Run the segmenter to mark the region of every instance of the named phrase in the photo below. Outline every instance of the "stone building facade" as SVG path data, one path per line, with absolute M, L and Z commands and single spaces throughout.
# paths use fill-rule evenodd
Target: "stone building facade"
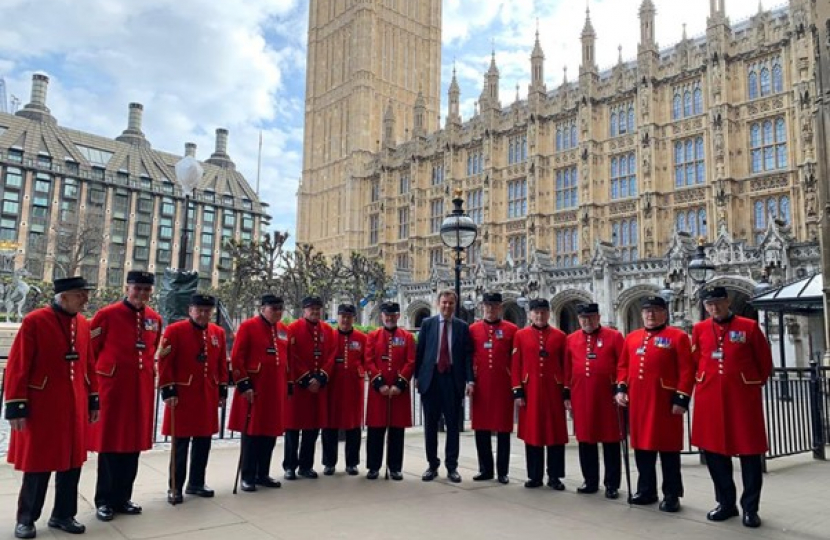
M 143 105 L 136 103 L 129 104 L 127 129 L 114 139 L 62 127 L 47 106 L 48 76 L 34 74 L 30 103 L 13 115 L 0 112 L 0 169 L 2 205 L 0 209 L 0 261 L 4 272 L 16 271 L 38 281 L 78 273 L 100 286 L 122 287 L 128 270 L 139 269 L 162 274 L 165 268 L 177 266 L 185 209 L 184 198 L 175 176 L 174 166 L 183 156 L 153 149 L 142 131 Z M 216 151 L 201 163 L 205 173 L 190 202 L 186 269 L 199 271 L 201 287 L 215 286 L 230 276 L 231 260 L 223 245 L 225 239 L 257 240 L 268 223 L 267 204 L 260 201 L 227 153 L 228 130 L 216 129 Z M 196 144 L 185 144 L 186 155 L 196 156 Z
M 596 33 L 587 12 L 581 36 L 581 65 L 577 77 L 549 90 L 545 82 L 545 58 L 538 36 L 530 54 L 528 98 L 505 104 L 500 90 L 497 57 L 495 51 L 473 117 L 463 121 L 459 111 L 461 91 L 454 75 L 448 89 L 448 116 L 442 129 L 426 130 L 431 113 L 426 95 L 419 97 L 405 115 L 394 102 L 386 109 L 382 126 L 374 126 L 382 146 L 340 176 L 359 212 L 359 231 L 331 248 L 308 228 L 321 214 L 302 205 L 318 187 L 302 178 L 297 241 L 311 242 L 328 253 L 356 249 L 383 260 L 397 282 L 393 291 L 407 311 L 407 323 L 415 328 L 423 316 L 435 312 L 435 293 L 453 283 L 451 254 L 437 235 L 442 221 L 452 208 L 453 191 L 461 189 L 465 209 L 479 226 L 479 237 L 464 261 L 463 298 L 472 307 L 483 289 L 501 289 L 507 297 L 507 317 L 523 323 L 524 313 L 515 300 L 541 294 L 551 300 L 554 319 L 565 331 L 576 327 L 575 303 L 591 300 L 601 303 L 604 321 L 627 331 L 639 326 L 638 300 L 645 295 L 671 290 L 674 321 L 687 327 L 699 317 L 695 299 L 696 288 L 686 268 L 700 241 L 717 269 L 712 283 L 729 287 L 737 310 L 757 316 L 746 302 L 765 273 L 774 284 L 819 270 L 817 184 L 814 131 L 815 47 L 811 33 L 813 2 L 798 0 L 734 24 L 726 15 L 726 0 L 711 0 L 705 36 L 691 38 L 684 34 L 675 46 L 661 49 L 655 41 L 656 10 L 652 0 L 643 0 L 638 13 L 640 37 L 636 59 L 601 72 L 596 65 Z M 412 127 L 409 138 L 400 139 L 401 122 Z

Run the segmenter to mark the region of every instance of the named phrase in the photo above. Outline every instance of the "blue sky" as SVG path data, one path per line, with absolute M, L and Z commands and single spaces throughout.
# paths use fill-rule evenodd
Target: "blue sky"
M 198 143 L 197 158 L 206 159 L 214 149 L 214 131 L 219 126 L 230 130 L 229 153 L 243 174 L 255 185 L 259 132 L 263 133 L 261 197 L 271 205 L 273 227 L 295 233 L 295 194 L 301 170 L 308 0 L 1 0 L 0 9 L 0 76 L 6 80 L 7 93 L 29 102 L 31 73 L 44 72 L 51 78 L 47 103 L 60 125 L 111 137 L 118 136 L 126 126 L 128 102 L 145 104 L 143 130 L 154 148 L 182 154 L 186 140 Z M 562 83 L 564 66 L 571 81 L 577 77 L 580 57 L 579 36 L 584 23 L 586 3 L 570 0 L 444 0 L 442 89 L 446 92 L 455 60 L 462 93 L 462 115 L 469 119 L 494 47 L 501 74 L 501 99 L 504 106 L 515 100 L 517 83 L 524 98 L 529 77 L 529 58 L 537 25 L 546 57 L 545 76 L 549 90 Z M 597 55 L 600 68 L 612 67 L 621 53 L 624 60 L 634 59 L 639 35 L 637 12 L 642 0 L 590 0 L 591 18 L 598 36 Z M 652 0 L 657 8 L 656 35 L 661 48 L 679 41 L 685 22 L 689 38 L 706 32 L 707 1 Z M 726 0 L 727 13 L 734 23 L 758 12 L 756 0 Z M 446 116 L 446 96 L 441 116 Z

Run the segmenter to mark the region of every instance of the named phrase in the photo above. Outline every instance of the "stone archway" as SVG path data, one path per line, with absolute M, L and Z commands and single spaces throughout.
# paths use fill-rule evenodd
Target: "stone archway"
M 517 325 L 520 328 L 526 326 L 527 322 L 527 314 L 524 309 L 519 306 L 514 300 L 506 300 L 503 305 L 503 319 Z
M 572 332 L 579 328 L 576 306 L 583 303 L 591 303 L 593 300 L 591 296 L 587 291 L 580 289 L 567 289 L 551 297 L 550 301 L 551 307 L 551 318 L 558 328 L 567 334 Z
M 423 320 L 431 315 L 431 308 L 430 304 L 422 300 L 415 300 L 408 305 L 406 311 L 406 321 L 409 329 L 415 329 L 420 328 Z
M 658 295 L 659 289 L 656 285 L 642 284 L 627 289 L 619 295 L 617 302 L 618 324 L 619 330 L 626 334 L 643 327 L 639 301 L 644 297 L 649 296 Z

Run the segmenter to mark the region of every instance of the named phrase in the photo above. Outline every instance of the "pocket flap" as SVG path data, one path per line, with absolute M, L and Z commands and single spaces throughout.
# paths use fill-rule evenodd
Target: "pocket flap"
M 29 384 L 28 387 L 29 388 L 37 390 L 42 390 L 44 389 L 46 385 L 48 380 L 48 376 L 44 376 L 43 379 L 40 384 L 32 383 Z

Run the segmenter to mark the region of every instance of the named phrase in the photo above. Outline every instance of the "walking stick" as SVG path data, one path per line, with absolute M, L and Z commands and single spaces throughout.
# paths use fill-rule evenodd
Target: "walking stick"
M 176 476 L 176 450 L 177 446 L 176 441 L 175 416 L 175 407 L 171 401 L 170 410 L 170 430 L 172 446 L 171 447 L 171 464 L 170 469 L 172 498 L 171 505 L 175 506 L 177 501 L 178 494 L 178 490 Z
M 244 426 L 244 429 L 240 438 L 240 453 L 233 486 L 232 494 L 236 495 L 238 491 L 238 485 L 241 474 L 241 471 L 243 463 L 245 445 L 242 441 L 242 436 L 247 436 L 251 417 L 252 402 L 250 400 L 248 403 L 246 418 Z
M 618 425 L 619 427 L 621 438 L 621 448 L 626 479 L 627 491 L 627 501 L 630 507 L 631 505 L 632 498 L 631 487 L 631 480 L 630 463 L 628 439 L 628 431 L 627 420 L 623 411 L 623 408 L 616 404 Z
M 386 449 L 385 468 L 385 472 L 384 479 L 387 480 L 389 479 L 389 463 L 390 449 L 391 423 L 391 411 L 392 397 L 391 393 L 388 396 L 387 414 L 386 431 Z

